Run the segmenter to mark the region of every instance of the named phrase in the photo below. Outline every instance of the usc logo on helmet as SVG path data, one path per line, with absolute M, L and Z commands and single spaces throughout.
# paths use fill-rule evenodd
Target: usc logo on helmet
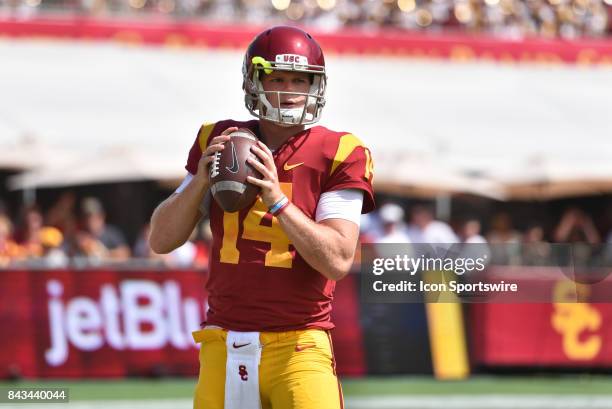
M 281 55 L 276 55 L 275 61 L 278 63 L 290 63 L 290 64 L 294 63 L 300 65 L 308 65 L 308 58 L 304 56 L 300 55 L 292 54 L 279 54 Z

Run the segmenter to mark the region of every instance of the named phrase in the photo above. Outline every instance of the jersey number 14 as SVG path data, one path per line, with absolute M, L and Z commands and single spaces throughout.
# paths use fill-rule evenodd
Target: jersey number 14
M 267 226 L 261 225 L 261 221 L 268 212 L 268 208 L 263 202 L 260 196 L 258 198 L 248 212 L 243 222 L 243 229 L 242 238 L 245 239 L 270 243 L 271 247 L 265 256 L 265 266 L 272 267 L 291 268 L 293 259 L 288 247 L 291 243 L 289 239 L 282 229 L 277 218 L 273 216 L 271 226 Z M 224 263 L 238 264 L 239 260 L 239 251 L 237 247 L 237 243 L 239 235 L 239 212 L 229 213 L 224 211 L 223 222 L 223 235 L 222 246 L 220 250 L 220 261 Z M 288 199 L 292 200 L 292 184 L 281 182 L 280 185 L 281 189 Z

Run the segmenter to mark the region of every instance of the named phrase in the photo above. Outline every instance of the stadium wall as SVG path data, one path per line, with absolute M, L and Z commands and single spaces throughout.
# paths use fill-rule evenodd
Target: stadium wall
M 198 369 L 197 348 L 191 337 L 191 331 L 198 329 L 207 309 L 205 288 L 206 272 L 198 270 L 154 271 L 121 271 L 101 269 L 97 270 L 4 270 L 0 275 L 0 379 L 20 377 L 35 378 L 87 378 L 141 376 L 196 376 Z M 612 368 L 612 304 L 554 302 L 533 304 L 464 304 L 471 363 L 474 368 L 572 368 L 585 370 Z M 434 365 L 430 335 L 431 323 L 424 304 L 386 304 L 361 302 L 359 294 L 359 275 L 353 273 L 337 284 L 333 320 L 337 326 L 332 333 L 336 354 L 338 374 L 346 376 L 405 374 L 432 374 Z M 573 289 L 561 283 L 528 283 L 526 278 L 523 285 L 543 285 L 559 296 Z
M 192 340 L 191 332 L 200 328 L 207 310 L 205 285 L 207 272 L 199 270 L 158 271 L 74 270 L 54 271 L 50 270 L 28 271 L 0 271 L 0 326 L 3 335 L 0 339 L 0 379 L 23 376 L 30 378 L 70 378 L 179 375 L 196 376 L 198 369 L 197 346 Z M 366 374 L 362 328 L 359 322 L 359 313 L 357 280 L 350 276 L 337 287 L 335 304 L 337 313 L 333 320 L 338 324 L 333 334 L 338 373 L 356 376 Z
M 483 60 L 510 63 L 520 62 L 555 63 L 574 63 L 582 65 L 612 64 L 612 42 L 604 39 L 583 39 L 572 41 L 557 39 L 529 38 L 512 40 L 462 34 L 427 34 L 394 30 L 364 31 L 345 29 L 332 32 L 313 32 L 328 54 L 361 54 L 434 59 L 450 59 L 460 61 Z M 0 18 L 0 36 L 23 38 L 57 38 L 93 41 L 113 41 L 137 45 L 160 45 L 174 47 L 230 48 L 244 50 L 252 39 L 264 27 L 251 25 L 245 26 L 216 24 L 185 20 L 158 20 L 136 21 L 80 17 L 42 18 L 22 19 Z

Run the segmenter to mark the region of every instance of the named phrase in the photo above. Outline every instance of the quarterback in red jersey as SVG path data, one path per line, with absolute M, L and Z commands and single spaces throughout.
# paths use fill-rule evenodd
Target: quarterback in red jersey
M 155 252 L 166 253 L 183 244 L 203 214 L 209 215 L 213 237 L 207 285 L 209 308 L 205 327 L 193 335 L 200 345 L 200 373 L 193 408 L 224 409 L 335 409 L 343 407 L 342 396 L 336 374 L 329 330 L 333 328 L 330 316 L 335 282 L 347 274 L 352 264 L 357 244 L 360 214 L 374 209 L 372 186 L 372 159 L 369 151 L 358 138 L 347 132 L 335 132 L 321 126 L 305 127 L 319 121 L 325 102 L 326 73 L 323 53 L 317 42 L 307 33 L 297 28 L 280 26 L 261 32 L 248 47 L 243 64 L 243 84 L 246 108 L 259 119 L 245 122 L 226 120 L 202 125 L 188 157 L 186 178 L 176 192 L 158 206 L 152 217 L 150 243 Z M 229 133 L 239 128 L 248 128 L 261 138 L 249 161 L 262 175 L 261 179 L 249 177 L 248 182 L 261 187 L 261 193 L 252 205 L 236 213 L 226 213 L 210 198 L 208 168 L 214 154 L 224 149 Z

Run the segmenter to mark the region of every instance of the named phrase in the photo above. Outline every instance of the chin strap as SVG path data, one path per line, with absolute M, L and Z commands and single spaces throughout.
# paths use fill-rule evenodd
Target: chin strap
M 292 109 L 280 109 L 280 116 L 281 116 L 280 120 L 284 123 L 289 123 L 292 125 L 296 125 L 300 124 L 302 116 L 304 113 L 304 108 L 294 108 Z M 308 121 L 308 113 L 304 116 Z

